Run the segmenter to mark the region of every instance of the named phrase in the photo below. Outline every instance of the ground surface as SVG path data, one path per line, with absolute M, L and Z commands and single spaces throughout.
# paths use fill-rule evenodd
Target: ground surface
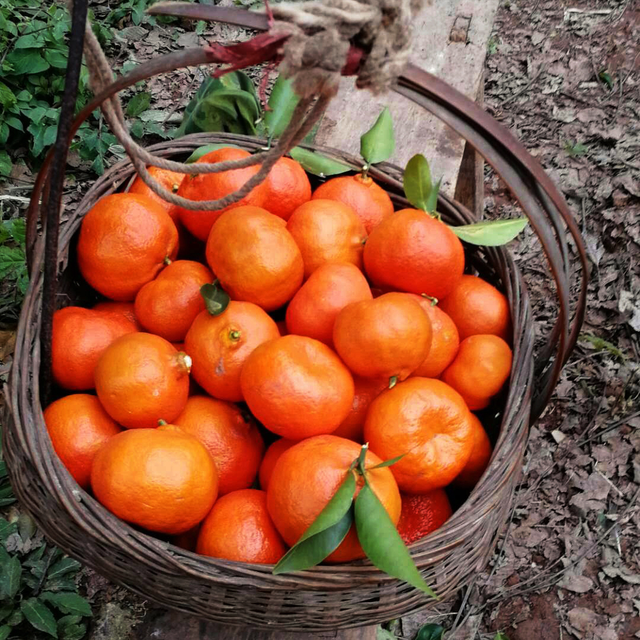
M 586 239 L 591 265 L 588 314 L 579 347 L 564 372 L 551 406 L 532 429 L 524 471 L 511 521 L 492 561 L 470 598 L 468 624 L 455 638 L 493 638 L 500 629 L 511 640 L 559 640 L 563 638 L 627 640 L 640 636 L 640 384 L 638 335 L 640 319 L 640 6 L 633 0 L 524 0 L 501 3 L 488 51 L 485 91 L 487 108 L 519 137 L 557 181 L 575 212 Z M 146 603 L 88 571 L 83 581 L 98 613 L 90 634 L 91 640 L 161 637 L 151 631 Z M 514 247 L 536 303 L 540 335 L 544 335 L 553 317 L 552 292 L 537 245 L 530 233 Z M 167 29 L 141 27 L 146 33 L 127 33 L 117 59 L 149 57 L 154 50 L 192 43 L 197 34 L 186 31 L 175 39 Z M 199 74 L 186 72 L 152 85 L 160 120 L 171 116 L 173 106 L 199 84 Z M 499 215 L 514 206 L 500 183 L 488 172 L 486 208 Z M 425 617 L 418 615 L 402 620 L 401 636 L 411 639 Z M 0 374 L 8 368 L 10 348 L 3 347 Z M 188 624 L 178 634 L 184 639 Z

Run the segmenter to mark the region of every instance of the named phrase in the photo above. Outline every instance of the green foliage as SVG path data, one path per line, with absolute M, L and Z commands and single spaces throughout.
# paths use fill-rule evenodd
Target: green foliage
M 377 119 L 372 128 L 361 137 L 361 155 L 368 165 L 374 164 L 388 160 L 395 150 L 395 138 L 391 114 L 386 106 Z
M 257 124 L 261 115 L 261 109 L 251 80 L 243 72 L 233 72 L 216 79 L 209 77 L 204 81 L 193 98 L 186 107 L 181 125 L 175 133 L 176 137 L 186 134 L 211 131 L 218 131 L 242 134 L 253 135 L 264 132 L 264 127 L 258 128 Z
M 571 157 L 579 157 L 584 155 L 588 152 L 588 148 L 583 144 L 579 142 L 572 143 L 571 141 L 566 141 L 564 147 L 565 152 Z
M 309 173 L 322 177 L 340 174 L 350 171 L 352 168 L 335 160 L 326 157 L 316 152 L 307 150 L 300 147 L 296 147 L 290 151 L 291 157 L 301 164 L 302 167 Z
M 364 464 L 369 446 L 365 444 L 362 448 L 359 457 L 353 461 L 342 484 L 315 520 L 273 569 L 274 574 L 303 570 L 318 564 L 334 551 L 344 539 L 353 523 L 365 554 L 378 568 L 392 576 L 409 583 L 432 597 L 437 597 L 432 589 L 424 582 L 396 528 L 379 499 L 370 486 Z M 357 475 L 364 483 L 355 498 Z
M 413 206 L 439 219 L 440 217 L 436 210 L 438 194 L 441 183 L 441 179 L 434 185 L 432 181 L 430 168 L 428 162 L 422 154 L 416 154 L 408 162 L 403 175 L 403 184 L 406 197 Z M 450 230 L 462 240 L 470 244 L 482 246 L 502 246 L 514 239 L 525 227 L 528 223 L 528 218 L 517 218 L 519 219 L 506 220 L 484 221 L 472 224 L 456 226 L 450 226 Z
M 0 289 L 0 308 L 8 306 L 15 307 L 19 305 L 24 297 L 28 286 L 28 276 L 26 264 L 25 243 L 25 219 L 0 219 L 0 280 L 5 286 Z M 12 495 L 6 477 L 6 471 L 4 467 L 4 463 L 0 463 L 0 507 L 11 503 L 4 503 L 4 489 L 8 488 L 9 495 Z
M 201 286 L 200 293 L 204 301 L 206 308 L 210 315 L 215 316 L 219 315 L 225 311 L 230 301 L 230 297 L 218 284 L 218 280 L 216 280 L 212 283 L 208 283 Z
M 33 522 L 26 514 L 18 515 L 13 513 L 7 518 L 0 517 L 0 640 L 10 638 L 28 638 L 36 640 L 52 637 L 62 640 L 83 640 L 88 629 L 84 619 L 92 616 L 91 608 L 87 600 L 78 594 L 76 576 L 81 567 L 77 561 L 67 557 L 57 548 L 49 545 L 38 533 Z M 6 470 L 0 454 L 0 495 L 4 496 L 0 505 L 5 506 L 15 501 L 6 477 Z
M 580 341 L 587 342 L 597 351 L 607 351 L 613 356 L 621 360 L 625 360 L 625 355 L 617 346 L 602 338 L 591 334 L 584 333 L 580 335 Z
M 68 57 L 67 35 L 70 28 L 70 17 L 63 5 L 43 3 L 39 0 L 0 0 L 0 50 L 7 54 L 0 57 L 0 145 L 10 149 L 27 147 L 29 159 L 37 164 L 45 152 L 55 141 Z M 98 115 L 93 115 L 91 123 L 84 123 L 74 144 L 83 159 L 93 161 L 93 169 L 98 173 L 103 172 L 105 153 L 112 151 L 117 142 L 111 134 L 95 132 L 95 125 Z M 83 65 L 80 76 L 76 110 L 82 109 L 90 98 L 87 69 Z M 11 169 L 11 157 L 3 150 L 0 154 L 0 176 L 9 176 Z M 109 31 L 98 25 L 96 30 L 103 41 L 111 36 Z
M 418 632 L 416 636 L 415 640 L 442 640 L 444 636 L 444 628 L 440 625 L 432 623 L 422 626 Z
M 493 639 L 494 640 L 509 640 L 509 639 L 506 634 L 505 635 L 502 631 L 498 631 L 500 632 L 497 632 Z

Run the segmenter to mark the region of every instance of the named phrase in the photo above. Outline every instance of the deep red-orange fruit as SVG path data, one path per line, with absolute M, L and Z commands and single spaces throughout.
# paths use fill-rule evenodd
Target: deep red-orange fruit
M 115 193 L 101 198 L 83 218 L 77 249 L 79 268 L 85 280 L 102 295 L 115 301 L 132 301 L 142 286 L 153 279 L 166 266 L 167 261 L 175 258 L 178 248 L 178 232 L 174 223 L 161 205 L 145 196 L 128 193 Z
M 439 303 L 440 308 L 450 316 L 458 329 L 460 341 L 472 335 L 489 334 L 498 336 L 504 340 L 509 342 L 511 326 L 509 305 L 506 296 L 489 283 L 474 275 L 463 275 L 456 287 Z
M 424 212 L 416 209 L 405 209 L 386 217 L 371 233 L 365 245 L 364 254 L 365 271 L 374 285 L 387 289 L 393 289 L 414 293 L 418 295 L 425 294 L 440 299 L 445 297 L 455 288 L 463 274 L 465 261 L 462 244 L 448 226 Z
M 364 426 L 368 410 L 372 401 L 386 389 L 388 388 L 388 380 L 377 378 L 363 378 L 359 376 L 354 376 L 354 389 L 355 389 L 351 412 L 340 425 L 332 434 L 341 437 L 358 442 L 364 442 Z
M 440 380 L 413 377 L 380 394 L 370 405 L 365 422 L 364 434 L 372 449 L 385 460 L 404 456 L 390 468 L 400 488 L 407 493 L 422 493 L 447 486 L 462 470 L 470 457 L 473 444 L 473 431 L 472 416 L 460 394 Z
M 321 265 L 331 262 L 342 262 L 351 263 L 360 269 L 362 264 L 363 245 L 366 239 L 365 227 L 351 208 L 338 201 L 315 199 L 297 208 L 288 220 L 287 228 L 293 237 L 301 252 L 304 263 L 304 274 L 306 279 Z
M 240 381 L 244 398 L 252 413 L 266 428 L 283 437 L 295 440 L 300 440 L 314 435 L 330 433 L 344 420 L 351 408 L 354 392 L 353 380 L 349 371 L 336 354 L 325 344 L 307 337 L 288 335 L 262 344 L 255 349 L 246 360 L 241 372 Z
M 223 313 L 213 316 L 204 310 L 197 316 L 187 334 L 185 341 L 185 350 L 192 358 L 192 376 L 207 393 L 217 398 L 239 403 L 243 398 L 240 382 L 240 377 L 242 366 L 253 350 L 261 344 L 280 336 L 276 323 L 261 307 L 249 302 L 241 302 L 231 300 Z
M 393 205 L 387 193 L 369 177 L 363 177 L 359 174 L 354 176 L 340 176 L 329 180 L 316 189 L 313 195 L 313 199 L 326 199 L 339 201 L 351 207 L 363 223 L 368 234 L 386 217 L 394 213 Z
M 106 412 L 96 396 L 85 394 L 73 394 L 57 400 L 48 406 L 44 412 L 44 419 L 54 450 L 72 476 L 82 488 L 87 489 L 90 484 L 91 469 L 94 457 L 99 449 L 112 437 L 123 431 Z
M 449 518 L 452 514 L 451 506 L 447 495 L 443 489 L 435 489 L 424 494 L 413 495 L 407 494 L 402 494 L 402 510 L 397 526 L 398 531 L 405 544 L 409 545 L 441 527 Z
M 245 489 L 227 494 L 218 500 L 202 524 L 198 538 L 196 550 L 198 554 L 240 562 L 263 564 L 276 564 L 286 552 L 286 548 L 268 513 L 266 492 L 252 489 Z
M 417 301 L 430 319 L 432 328 L 432 340 L 430 349 L 425 359 L 411 375 L 429 378 L 437 378 L 451 363 L 457 353 L 460 342 L 456 326 L 451 318 L 431 299 L 413 294 L 406 294 Z
M 333 332 L 333 342 L 339 355 L 352 372 L 363 377 L 404 380 L 418 367 L 427 355 L 432 341 L 432 329 L 429 319 L 418 303 L 402 293 L 391 292 L 374 299 L 351 303 L 340 311 L 335 321 Z
M 96 304 L 93 308 L 94 311 L 106 311 L 111 313 L 115 313 L 122 316 L 134 324 L 139 332 L 142 328 L 135 315 L 135 306 L 133 302 L 126 302 L 104 301 Z
M 274 468 L 267 493 L 267 506 L 273 522 L 287 544 L 293 545 L 313 522 L 335 493 L 346 477 L 350 466 L 360 453 L 362 445 L 331 435 L 323 435 L 303 440 L 283 453 Z M 388 467 L 373 469 L 382 460 L 369 450 L 366 457 L 365 467 L 368 471 L 368 483 L 383 505 L 393 523 L 397 523 L 400 515 L 401 500 L 397 485 Z M 365 557 L 353 525 L 344 540 L 325 562 L 345 562 Z M 356 490 L 356 496 L 363 483 L 360 477 Z
M 244 168 L 216 173 L 185 177 L 178 190 L 178 195 L 191 200 L 199 201 L 220 199 L 238 190 L 259 171 L 259 165 Z M 222 209 L 213 211 L 195 211 L 183 208 L 178 208 L 178 214 L 181 221 L 190 233 L 200 240 L 206 241 L 213 225 L 224 212 L 234 208 L 246 205 L 262 207 L 268 191 L 264 182 L 252 190 L 249 194 L 240 201 Z M 224 148 L 209 152 L 198 159 L 196 163 L 217 163 L 243 159 L 251 156 L 247 151 L 235 148 Z
M 52 370 L 55 383 L 66 389 L 75 390 L 85 390 L 95 388 L 94 373 L 99 358 L 113 341 L 126 334 L 136 332 L 136 325 L 122 315 L 108 311 L 91 310 L 79 307 L 66 307 L 55 312 L 53 319 L 52 350 Z
M 203 285 L 213 281 L 213 275 L 207 267 L 197 262 L 186 260 L 179 260 L 172 263 L 158 275 L 156 279 L 144 285 L 138 293 L 135 300 L 135 310 L 137 319 L 147 331 L 160 336 L 171 342 L 183 341 L 196 316 L 206 308 L 200 290 Z
M 259 477 L 260 487 L 265 491 L 267 490 L 270 478 L 276 463 L 284 452 L 296 444 L 296 441 L 280 438 L 271 444 L 268 448 L 262 460 L 259 471 Z
M 314 338 L 330 346 L 333 346 L 333 329 L 337 315 L 348 304 L 372 298 L 369 286 L 361 271 L 351 263 L 328 263 L 320 266 L 301 287 L 288 305 L 286 315 L 286 323 L 289 333 Z
M 489 464 L 492 453 L 492 447 L 488 436 L 480 420 L 472 413 L 474 426 L 473 439 L 473 446 L 470 458 L 463 469 L 454 481 L 454 484 L 460 487 L 469 489 L 475 486 L 485 471 Z
M 144 182 L 138 175 L 129 188 L 128 193 L 143 195 L 153 200 L 162 206 L 170 216 L 175 223 L 179 221 L 178 213 L 173 204 L 168 202 L 158 195 Z M 162 186 L 171 193 L 177 193 L 180 185 L 186 174 L 178 173 L 170 170 L 152 166 L 146 168 L 150 175 Z
M 291 158 L 284 157 L 279 159 L 271 170 L 266 181 L 267 192 L 263 206 L 271 213 L 287 221 L 292 213 L 300 206 L 311 199 L 311 187 L 308 176 L 300 164 Z
M 264 449 L 264 443 L 255 423 L 249 416 L 245 416 L 236 405 L 204 396 L 190 396 L 181 414 L 174 420 L 174 424 L 195 437 L 204 444 L 215 462 L 219 480 L 219 494 L 224 495 L 236 490 L 250 488 L 256 477 Z
M 215 464 L 204 446 L 195 438 L 171 424 L 154 429 L 140 429 L 123 432 L 113 437 L 99 450 L 94 459 L 91 476 L 91 486 L 98 501 L 119 518 L 148 530 L 168 534 L 180 534 L 191 529 L 204 519 L 216 500 L 218 489 L 218 482 Z
M 129 428 L 155 428 L 160 420 L 167 422 L 174 420 L 183 410 L 188 399 L 190 358 L 186 354 L 178 352 L 169 342 L 158 336 L 146 333 L 136 333 L 123 336 L 112 343 L 101 356 L 95 370 L 96 393 L 108 414 L 123 426 Z
M 235 300 L 251 302 L 270 312 L 281 307 L 293 297 L 302 283 L 304 272 L 304 265 L 300 251 L 293 238 L 286 228 L 285 221 L 262 208 L 251 206 L 243 206 L 223 213 L 212 228 L 207 244 L 206 253 L 207 262 L 225 290 Z
M 510 348 L 504 340 L 495 335 L 474 335 L 463 340 L 453 361 L 441 376 L 443 380 L 458 392 L 464 399 L 468 407 L 472 410 L 477 410 L 487 407 L 491 398 L 499 392 L 509 377 L 512 363 L 512 353 Z

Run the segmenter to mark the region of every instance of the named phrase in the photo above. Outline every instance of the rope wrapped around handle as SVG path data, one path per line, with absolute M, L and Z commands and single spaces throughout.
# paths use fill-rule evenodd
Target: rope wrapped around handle
M 407 64 L 410 46 L 410 28 L 412 17 L 421 8 L 422 0 L 376 0 L 369 2 L 354 0 L 327 0 L 290 4 L 277 4 L 266 22 L 270 32 L 242 45 L 236 45 L 235 63 L 228 70 L 238 69 L 268 60 L 281 61 L 281 72 L 284 77 L 293 79 L 294 89 L 301 98 L 286 129 L 272 148 L 242 159 L 217 163 L 186 164 L 165 159 L 151 154 L 133 140 L 129 133 L 120 101 L 117 94 L 104 101 L 100 106 L 109 125 L 130 158 L 142 180 L 158 195 L 168 202 L 186 209 L 198 211 L 219 210 L 238 202 L 266 178 L 274 164 L 310 132 L 337 91 L 341 73 L 356 71 L 358 86 L 378 93 L 388 90 Z M 167 190 L 150 175 L 146 167 L 154 166 L 190 175 L 214 173 L 243 168 L 260 164 L 260 170 L 238 190 L 216 200 L 193 201 Z M 84 50 L 92 89 L 97 95 L 113 81 L 110 66 L 91 27 L 86 24 Z M 175 14 L 184 3 L 163 3 L 159 9 Z M 350 64 L 353 57 L 350 52 L 354 48 L 367 54 L 356 58 L 361 63 L 356 70 Z M 213 52 L 234 51 L 234 47 L 212 46 Z M 252 48 L 247 47 L 253 42 L 256 46 Z

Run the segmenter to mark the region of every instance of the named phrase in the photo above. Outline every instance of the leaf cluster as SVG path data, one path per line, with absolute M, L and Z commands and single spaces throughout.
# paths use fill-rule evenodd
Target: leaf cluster
M 93 614 L 87 600 L 78 594 L 76 576 L 81 567 L 80 563 L 66 556 L 58 549 L 48 544 L 38 535 L 34 522 L 27 516 L 14 514 L 8 519 L 0 517 L 0 640 L 29 638 L 40 639 L 51 637 L 61 640 L 80 640 L 85 637 L 87 630 L 86 619 Z M 6 506 L 15 500 L 7 480 L 4 462 L 0 461 L 0 506 Z
M 0 281 L 4 284 L 0 289 L 0 308 L 11 307 L 17 307 L 24 297 L 28 286 L 28 275 L 26 263 L 25 242 L 26 225 L 24 219 L 15 218 L 6 220 L 0 218 Z M 0 475 L 0 507 L 6 506 L 3 502 L 3 476 Z

